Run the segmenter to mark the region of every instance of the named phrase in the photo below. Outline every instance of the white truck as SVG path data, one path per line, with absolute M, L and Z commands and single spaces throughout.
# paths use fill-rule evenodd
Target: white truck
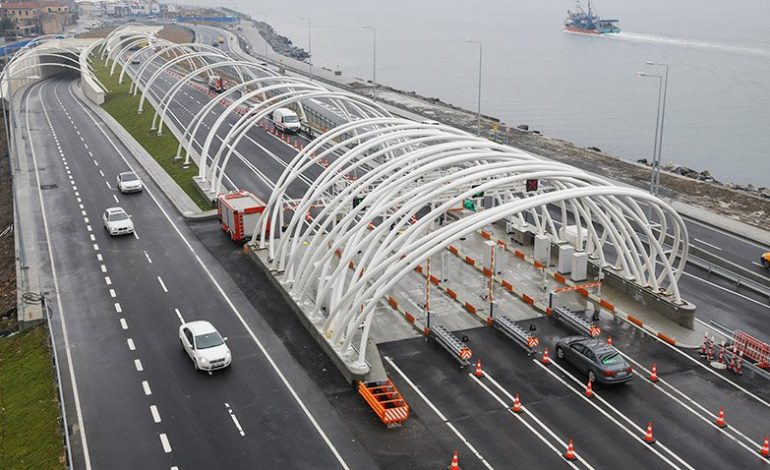
M 221 93 L 225 90 L 223 81 L 221 76 L 213 75 L 208 78 L 208 84 L 209 90 L 217 93 Z
M 273 123 L 275 128 L 283 132 L 296 133 L 300 131 L 301 125 L 298 115 L 293 110 L 286 108 L 279 108 L 273 111 L 272 116 Z

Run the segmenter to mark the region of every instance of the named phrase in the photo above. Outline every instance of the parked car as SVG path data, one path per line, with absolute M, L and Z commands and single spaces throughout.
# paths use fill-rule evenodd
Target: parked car
M 130 234 L 134 232 L 134 225 L 130 217 L 122 207 L 113 207 L 105 210 L 103 216 L 103 223 L 105 228 L 111 236 Z
M 225 343 L 227 338 L 223 338 L 211 323 L 207 321 L 193 321 L 181 325 L 179 329 L 179 337 L 183 350 L 189 355 L 193 362 L 195 369 L 207 371 L 210 373 L 215 370 L 227 367 L 231 364 L 232 360 L 231 352 Z
M 761 263 L 764 268 L 769 269 L 770 269 L 770 252 L 765 252 L 761 257 Z
M 588 375 L 589 380 L 605 384 L 621 383 L 630 381 L 633 377 L 632 368 L 626 360 L 616 349 L 604 342 L 597 339 L 583 336 L 569 336 L 558 341 L 556 347 L 556 354 L 558 358 L 567 361 L 583 373 Z
M 117 186 L 119 190 L 123 193 L 140 192 L 143 190 L 143 184 L 140 178 L 133 172 L 122 172 L 117 175 Z

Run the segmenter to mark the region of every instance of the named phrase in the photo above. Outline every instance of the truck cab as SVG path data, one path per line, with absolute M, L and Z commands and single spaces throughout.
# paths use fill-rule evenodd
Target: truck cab
M 224 87 L 223 81 L 221 77 L 216 75 L 211 75 L 208 80 L 208 84 L 209 90 L 214 92 L 219 93 L 223 92 L 225 88 Z

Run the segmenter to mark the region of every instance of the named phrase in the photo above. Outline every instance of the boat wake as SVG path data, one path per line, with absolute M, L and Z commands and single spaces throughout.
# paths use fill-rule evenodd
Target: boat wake
M 708 50 L 770 57 L 770 50 L 757 48 L 748 47 L 691 39 L 627 32 L 624 31 L 616 34 L 605 34 L 601 36 L 605 38 L 655 44 L 667 45 L 686 48 Z

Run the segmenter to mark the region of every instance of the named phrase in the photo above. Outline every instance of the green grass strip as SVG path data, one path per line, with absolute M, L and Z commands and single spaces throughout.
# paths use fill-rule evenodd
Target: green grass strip
M 137 114 L 141 93 L 133 96 L 129 93 L 131 82 L 130 78 L 124 80 L 123 84 L 118 84 L 120 66 L 116 67 L 115 75 L 109 76 L 110 68 L 99 58 L 92 56 L 94 72 L 98 78 L 108 91 L 102 108 L 120 123 L 144 148 L 191 198 L 202 210 L 209 210 L 212 206 L 195 188 L 192 178 L 198 174 L 198 167 L 193 163 L 188 169 L 183 169 L 181 162 L 174 159 L 179 143 L 175 136 L 169 131 L 158 136 L 156 131 L 150 131 L 154 108 L 145 100 L 143 114 Z
M 51 357 L 49 351 L 47 330 L 43 325 L 7 338 L 0 339 L 0 469 L 63 469 L 65 457 L 63 439 L 60 433 L 58 399 L 54 381 Z

